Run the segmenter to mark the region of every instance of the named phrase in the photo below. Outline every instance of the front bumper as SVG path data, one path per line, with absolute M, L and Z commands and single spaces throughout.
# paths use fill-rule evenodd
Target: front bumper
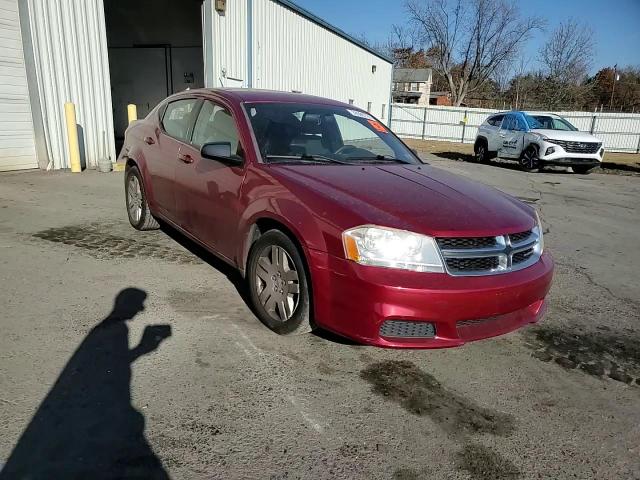
M 553 272 L 553 260 L 546 252 L 537 263 L 523 270 L 502 274 L 477 277 L 465 277 L 424 273 L 364 266 L 317 251 L 308 251 L 313 293 L 315 320 L 319 326 L 362 343 L 385 347 L 414 348 L 438 348 L 459 346 L 467 342 L 500 335 L 540 320 L 546 308 L 544 299 L 551 285 Z M 398 320 L 433 323 L 436 335 L 431 338 L 386 337 L 380 334 L 380 328 L 385 320 Z
M 544 164 L 548 165 L 567 166 L 582 166 L 595 167 L 600 165 L 605 151 L 601 148 L 597 153 L 573 153 L 567 152 L 560 146 L 556 144 L 544 142 L 539 147 L 539 161 Z M 553 153 L 548 154 L 546 153 L 550 148 L 554 149 Z

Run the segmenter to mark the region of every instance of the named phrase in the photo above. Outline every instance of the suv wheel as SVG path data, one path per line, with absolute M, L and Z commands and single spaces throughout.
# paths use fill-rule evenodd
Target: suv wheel
M 489 159 L 486 142 L 480 141 L 475 144 L 474 150 L 475 152 L 475 161 L 478 163 L 486 163 Z
M 259 318 L 265 325 L 278 334 L 300 334 L 309 332 L 313 329 L 310 319 L 310 297 L 307 273 L 299 251 L 290 238 L 278 230 L 270 230 L 263 235 L 255 242 L 250 250 L 247 269 L 247 277 L 251 302 L 255 312 Z
M 150 230 L 159 228 L 159 224 L 151 213 L 146 198 L 141 175 L 137 167 L 131 167 L 126 170 L 125 177 L 125 194 L 128 217 L 131 224 L 136 230 Z
M 538 171 L 540 167 L 538 153 L 538 149 L 533 145 L 529 145 L 522 154 L 520 160 L 520 165 L 522 169 L 527 172 L 534 172 Z

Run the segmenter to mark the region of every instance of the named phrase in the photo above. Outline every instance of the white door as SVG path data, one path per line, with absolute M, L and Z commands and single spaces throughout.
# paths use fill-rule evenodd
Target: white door
M 519 126 L 517 115 L 509 114 L 504 119 L 498 133 L 498 139 L 499 145 L 498 152 L 498 156 L 504 158 L 519 158 L 522 148 L 524 133 L 523 129 Z
M 35 144 L 34 133 L 22 44 L 18 8 L 18 0 L 0 0 L 0 171 L 38 168 Z

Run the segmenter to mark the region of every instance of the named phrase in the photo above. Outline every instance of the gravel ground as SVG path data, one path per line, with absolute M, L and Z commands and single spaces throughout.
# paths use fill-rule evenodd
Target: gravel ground
M 432 351 L 385 350 L 356 345 L 328 334 L 279 338 L 259 323 L 243 301 L 243 286 L 237 275 L 172 231 L 136 232 L 126 222 L 121 174 L 10 173 L 0 175 L 0 298 L 0 464 L 6 464 L 0 478 L 22 478 L 10 472 L 29 473 L 28 478 L 69 478 L 69 466 L 83 473 L 73 478 L 356 479 L 439 479 L 640 478 L 640 232 L 638 177 L 596 174 L 585 176 L 557 173 L 527 174 L 493 165 L 477 165 L 431 157 L 434 165 L 498 187 L 540 208 L 547 229 L 546 244 L 558 263 L 547 316 L 539 326 L 455 349 Z

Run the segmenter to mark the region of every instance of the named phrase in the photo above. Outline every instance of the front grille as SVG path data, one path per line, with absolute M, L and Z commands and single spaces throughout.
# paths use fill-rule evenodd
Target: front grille
M 541 254 L 538 226 L 530 230 L 492 237 L 459 237 L 437 238 L 437 242 L 447 271 L 450 275 L 459 276 L 472 276 L 498 274 L 525 268 L 533 264 L 539 259 Z
M 438 238 L 437 242 L 441 249 L 463 249 L 486 248 L 496 246 L 496 237 L 452 237 L 450 238 Z
M 381 336 L 386 337 L 424 338 L 431 338 L 435 336 L 435 328 L 432 323 L 424 322 L 419 322 L 396 320 L 387 320 L 382 325 L 379 332 Z
M 598 152 L 602 144 L 595 142 L 580 142 L 549 139 L 548 142 L 556 144 L 562 147 L 566 152 L 571 153 L 587 153 L 592 154 Z
M 509 236 L 511 243 L 514 244 L 519 243 L 525 240 L 530 236 L 531 236 L 531 230 L 528 230 L 528 231 L 511 234 Z
M 512 263 L 514 264 L 518 264 L 524 262 L 528 259 L 534 254 L 534 250 L 533 248 L 529 248 L 529 249 L 515 253 L 512 257 Z
M 458 273 L 459 272 L 469 272 L 493 270 L 499 267 L 499 256 L 494 256 L 492 257 L 468 258 L 446 258 L 445 260 L 449 271 Z

